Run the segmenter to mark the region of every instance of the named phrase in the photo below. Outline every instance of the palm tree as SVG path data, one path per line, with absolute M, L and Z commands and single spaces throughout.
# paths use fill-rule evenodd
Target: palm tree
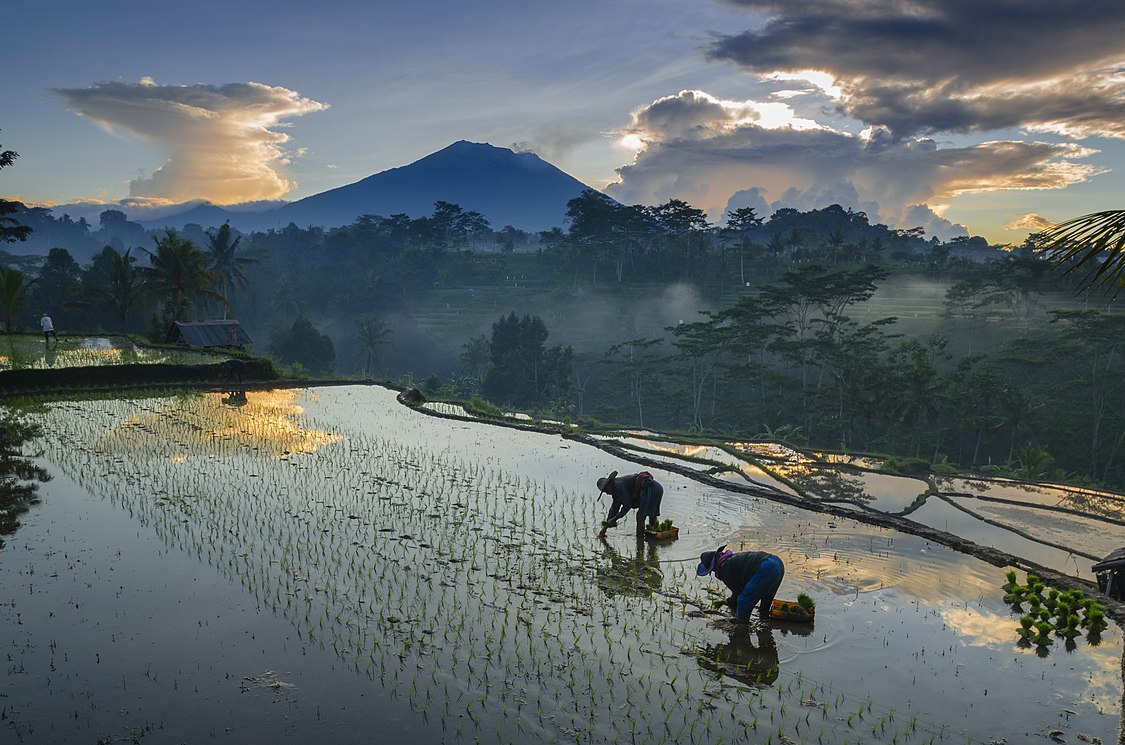
M 1066 272 L 1074 272 L 1084 267 L 1088 270 L 1081 282 L 1089 292 L 1099 288 L 1115 297 L 1125 288 L 1125 210 L 1110 210 L 1085 215 L 1067 220 L 1033 237 L 1037 250 L 1041 252 L 1051 261 L 1066 268 Z
M 151 266 L 142 269 L 145 282 L 152 295 L 162 299 L 164 321 L 169 327 L 173 321 L 185 319 L 194 295 L 201 295 L 224 302 L 223 297 L 212 289 L 218 278 L 217 272 L 208 268 L 208 256 L 189 239 L 181 237 L 174 230 L 168 229 L 162 237 L 154 238 L 156 251 L 144 250 L 149 256 Z
M 224 299 L 224 319 L 229 309 L 231 298 L 237 288 L 245 288 L 248 282 L 242 270 L 247 266 L 259 263 L 257 259 L 238 254 L 238 250 L 242 236 L 234 236 L 228 221 L 214 233 L 208 233 L 208 243 L 207 252 L 210 269 L 217 273 L 220 286 L 220 293 Z
M 365 360 L 364 370 L 370 373 L 380 360 L 381 353 L 379 348 L 389 343 L 386 338 L 392 333 L 385 321 L 371 314 L 364 314 L 357 319 L 358 327 L 358 339 L 361 345 L 360 358 Z
M 25 273 L 17 270 L 4 267 L 0 269 L 0 303 L 3 307 L 5 318 L 5 332 L 11 334 L 14 317 L 20 303 L 24 299 L 27 289 L 34 280 L 24 283 L 27 277 Z
M 130 310 L 143 301 L 147 290 L 141 269 L 134 266 L 134 259 L 129 248 L 122 254 L 113 249 L 111 256 L 110 274 L 108 287 L 89 288 L 88 293 L 94 302 L 104 309 L 115 314 L 122 324 L 123 333 L 128 334 L 128 317 Z

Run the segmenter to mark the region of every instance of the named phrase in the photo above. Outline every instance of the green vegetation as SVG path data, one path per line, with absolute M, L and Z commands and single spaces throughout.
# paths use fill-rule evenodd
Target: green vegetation
M 60 331 L 145 328 L 158 339 L 173 318 L 234 315 L 279 362 L 320 377 L 342 369 L 359 376 L 411 377 L 430 398 L 468 400 L 476 397 L 544 419 L 722 435 L 729 439 L 769 437 L 816 449 L 887 454 L 884 471 L 901 474 L 974 470 L 1017 478 L 1125 487 L 1125 439 L 1108 434 L 1125 430 L 1125 412 L 1110 403 L 1125 398 L 1125 380 L 1113 372 L 1121 362 L 1125 317 L 1082 304 L 1072 293 L 1083 286 L 1037 254 L 1037 238 L 1003 251 L 975 237 L 929 242 L 915 230 L 892 230 L 836 205 L 812 211 L 779 210 L 767 219 L 742 209 L 716 227 L 697 209 L 677 199 L 651 207 L 620 205 L 592 191 L 570 201 L 567 226 L 535 235 L 490 226 L 479 214 L 441 202 L 427 218 L 365 216 L 339 229 L 288 227 L 242 236 L 227 225 L 152 234 L 109 209 L 97 231 L 32 208 L 14 214 L 92 261 L 81 267 L 64 247 L 43 258 L 0 256 L 0 264 L 24 276 L 6 308 L 14 328 L 28 322 L 27 310 L 51 309 Z
M 1004 601 L 1010 604 L 1014 613 L 1023 613 L 1026 605 L 1028 612 L 1020 617 L 1017 632 L 1021 641 L 1043 648 L 1054 644 L 1052 634 L 1064 638 L 1069 645 L 1085 630 L 1089 644 L 1097 644 L 1100 640 L 1100 633 L 1109 626 L 1105 619 L 1105 608 L 1098 602 L 1085 596 L 1079 589 L 1062 592 L 1053 588 L 1047 588 L 1038 575 L 1029 573 L 1026 578 L 1027 585 L 1019 585 L 1015 571 L 1008 571 L 1002 588 L 1005 592 Z

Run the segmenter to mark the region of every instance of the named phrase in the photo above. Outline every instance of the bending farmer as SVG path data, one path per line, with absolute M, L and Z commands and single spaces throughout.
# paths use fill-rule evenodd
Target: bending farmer
M 246 364 L 243 360 L 235 358 L 231 358 L 219 364 L 220 369 L 226 374 L 226 381 L 241 383 L 247 368 Z
M 726 604 L 735 608 L 737 617 L 740 621 L 748 621 L 755 605 L 759 605 L 759 614 L 764 621 L 770 618 L 771 606 L 784 576 L 784 565 L 780 557 L 766 552 L 743 552 L 735 554 L 724 545 L 713 551 L 701 553 L 697 575 L 703 577 L 712 573 L 728 587 L 732 593 Z
M 607 477 L 598 479 L 597 484 L 599 491 L 610 495 L 613 500 L 599 536 L 604 537 L 608 528 L 616 526 L 618 521 L 633 507 L 637 510 L 636 535 L 642 539 L 644 531 L 644 519 L 648 518 L 650 527 L 655 525 L 660 512 L 660 505 L 664 490 L 662 485 L 647 471 L 621 476 L 615 470 Z

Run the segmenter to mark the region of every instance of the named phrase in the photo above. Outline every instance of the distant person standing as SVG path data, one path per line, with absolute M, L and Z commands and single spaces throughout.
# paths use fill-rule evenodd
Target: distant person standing
M 48 314 L 44 312 L 41 318 L 41 327 L 44 334 L 45 342 L 49 343 L 51 337 L 54 337 L 56 344 L 58 343 L 58 338 L 54 328 L 52 320 Z

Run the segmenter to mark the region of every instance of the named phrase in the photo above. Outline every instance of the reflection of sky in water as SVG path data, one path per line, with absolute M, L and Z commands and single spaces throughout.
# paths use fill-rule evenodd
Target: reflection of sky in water
M 910 514 L 910 519 L 937 529 L 952 533 L 984 546 L 991 546 L 1008 553 L 1031 560 L 1065 574 L 1090 580 L 1094 578 L 1090 569 L 1092 562 L 1069 552 L 1043 545 L 999 527 L 985 523 L 939 499 L 930 498 L 923 507 Z
M 1087 689 L 1080 695 L 1081 699 L 1091 702 L 1105 711 L 1115 711 L 1120 707 L 1121 677 L 1120 634 L 1112 625 L 1103 635 L 1103 643 L 1093 647 L 1080 636 L 1076 641 L 1075 651 L 1067 652 L 1063 647 L 1063 639 L 1057 637 L 1048 658 L 1068 660 L 1069 655 L 1081 655 L 1083 664 L 1089 668 Z M 1018 619 L 1010 613 L 1003 615 L 978 606 L 948 607 L 939 611 L 943 621 L 955 630 L 962 644 L 969 647 L 986 647 L 1002 654 L 1012 653 L 1016 656 L 1036 656 L 1035 647 L 1022 647 L 1016 646 Z
M 938 487 L 944 492 L 985 496 L 1036 505 L 1057 506 L 1125 520 L 1125 497 L 1111 492 L 1050 484 L 1025 484 L 1003 479 L 973 479 L 957 477 L 953 478 L 937 478 Z
M 962 498 L 957 501 L 974 512 L 1002 524 L 1011 526 L 1037 538 L 1076 549 L 1100 559 L 1125 545 L 1125 527 L 1105 522 L 1068 514 L 1048 513 L 1033 508 Z

